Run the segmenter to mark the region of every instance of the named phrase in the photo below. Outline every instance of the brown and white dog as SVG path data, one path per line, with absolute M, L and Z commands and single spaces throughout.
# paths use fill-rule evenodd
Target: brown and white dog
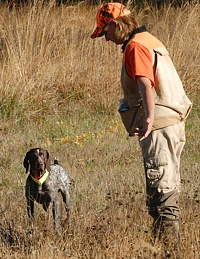
M 50 164 L 50 159 L 48 151 L 42 148 L 33 148 L 27 152 L 24 161 L 24 165 L 27 174 L 30 168 L 29 177 L 28 175 L 26 182 L 25 193 L 27 201 L 27 211 L 29 219 L 29 224 L 33 225 L 32 224 L 32 220 L 34 217 L 34 201 L 35 201 L 43 205 L 44 210 L 47 211 L 51 202 L 52 202 L 52 209 L 55 229 L 58 230 L 59 226 L 60 213 L 59 208 L 59 204 L 58 193 L 61 193 L 67 214 L 67 218 L 69 221 L 70 201 L 70 189 L 71 181 L 69 176 L 65 169 L 59 165 L 58 166 L 57 160 L 54 160 L 54 164 Z

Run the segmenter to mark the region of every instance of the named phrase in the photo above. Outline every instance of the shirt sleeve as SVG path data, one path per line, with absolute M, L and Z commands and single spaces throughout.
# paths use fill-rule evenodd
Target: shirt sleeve
M 132 42 L 132 43 L 128 45 L 126 50 L 125 57 L 126 62 L 125 60 L 126 71 L 129 76 L 135 80 L 137 76 L 141 76 L 150 79 L 152 87 L 153 85 L 154 87 L 154 74 L 153 69 L 152 60 L 150 52 L 147 48 L 140 44 L 136 42 Z

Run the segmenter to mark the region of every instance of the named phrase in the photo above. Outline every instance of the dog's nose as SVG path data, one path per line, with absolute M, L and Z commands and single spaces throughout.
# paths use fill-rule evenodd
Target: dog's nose
M 38 165 L 39 164 L 41 166 L 45 163 L 41 162 L 43 161 L 39 161 Z
M 42 167 L 44 164 L 43 160 L 39 157 L 37 162 L 39 167 Z

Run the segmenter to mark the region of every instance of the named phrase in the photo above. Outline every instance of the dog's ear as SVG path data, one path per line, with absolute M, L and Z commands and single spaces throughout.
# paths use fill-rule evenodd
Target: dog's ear
M 46 150 L 45 150 L 47 159 L 48 161 L 50 156 L 48 151 Z
M 46 150 L 45 149 L 46 155 L 46 160 L 47 158 L 46 163 L 46 168 L 49 173 L 50 171 L 50 156 L 48 151 Z
M 25 157 L 24 160 L 23 164 L 26 170 L 26 173 L 28 173 L 29 167 L 29 152 L 27 152 Z

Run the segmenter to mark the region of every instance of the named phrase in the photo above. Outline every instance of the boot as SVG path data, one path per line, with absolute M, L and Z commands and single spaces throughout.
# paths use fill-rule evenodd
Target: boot
M 180 250 L 180 242 L 179 225 L 179 221 L 171 221 L 167 220 L 169 221 L 162 221 L 161 226 L 160 233 L 161 231 L 161 239 L 163 243 L 165 250 L 165 258 L 172 258 L 181 259 Z
M 159 219 L 154 220 L 153 227 L 152 231 L 153 229 L 154 240 L 158 239 L 163 243 L 164 249 L 164 253 L 163 258 L 170 258 L 177 259 L 181 259 L 180 248 L 180 242 L 179 225 L 179 221 L 177 220 L 172 220 L 159 218 Z

